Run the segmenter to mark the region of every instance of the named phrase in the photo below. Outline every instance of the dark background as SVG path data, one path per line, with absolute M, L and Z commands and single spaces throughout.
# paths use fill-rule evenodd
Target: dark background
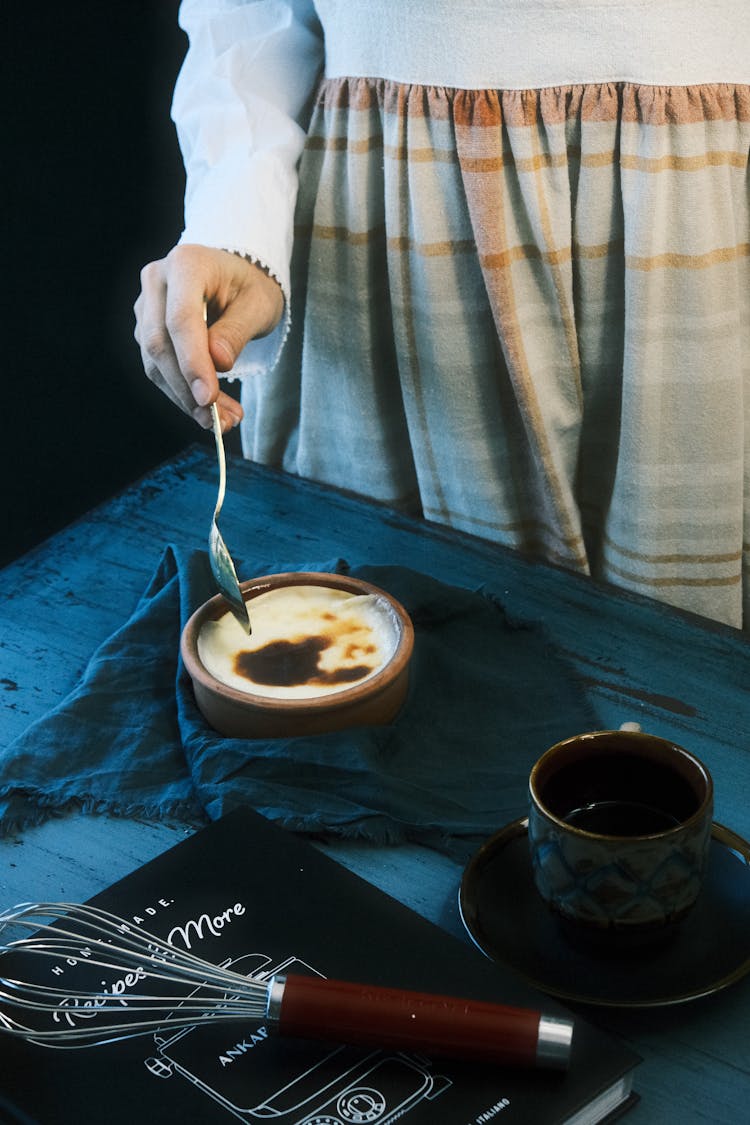
M 211 437 L 179 412 L 145 379 L 133 335 L 133 303 L 139 291 L 139 270 L 146 261 L 163 256 L 181 233 L 184 174 L 169 109 L 174 81 L 188 43 L 177 25 L 178 0 L 129 0 L 125 3 L 43 3 L 4 6 L 4 63 L 11 87 L 5 110 L 5 260 L 3 405 L 0 413 L 4 518 L 0 531 L 0 562 L 7 562 L 190 442 Z

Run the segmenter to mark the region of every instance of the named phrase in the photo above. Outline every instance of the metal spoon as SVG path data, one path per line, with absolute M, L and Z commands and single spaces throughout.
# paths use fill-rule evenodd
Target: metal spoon
M 232 613 L 245 632 L 250 635 L 252 631 L 246 604 L 241 593 L 235 568 L 230 554 L 218 527 L 217 521 L 224 501 L 226 480 L 226 461 L 220 421 L 217 405 L 213 403 L 210 408 L 219 464 L 219 485 L 217 499 L 209 535 L 209 558 L 212 572 L 220 592 L 228 603 Z

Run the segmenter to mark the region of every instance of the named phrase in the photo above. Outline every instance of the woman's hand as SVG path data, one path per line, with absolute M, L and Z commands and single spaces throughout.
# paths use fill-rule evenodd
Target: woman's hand
M 277 325 L 282 315 L 284 300 L 280 285 L 261 268 L 237 254 L 197 245 L 179 244 L 163 259 L 147 264 L 141 272 L 141 292 L 134 306 L 136 320 L 135 337 L 140 347 L 145 372 L 149 379 L 186 413 L 208 429 L 211 424 L 209 405 L 216 401 L 225 431 L 240 422 L 243 410 L 236 400 L 219 390 L 217 372 L 229 372 L 248 340 L 269 334 Z

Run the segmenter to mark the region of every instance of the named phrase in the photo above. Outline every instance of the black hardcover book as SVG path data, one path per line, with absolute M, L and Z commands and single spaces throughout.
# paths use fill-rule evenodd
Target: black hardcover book
M 149 1122 L 211 1125 L 272 1120 L 280 1125 L 381 1125 L 402 1120 L 410 1125 L 486 1125 L 491 1122 L 545 1124 L 598 1122 L 630 1103 L 632 1072 L 639 1059 L 627 1048 L 576 1015 L 571 1066 L 566 1073 L 484 1065 L 385 1049 L 370 1049 L 270 1035 L 263 1022 L 203 1025 L 170 1031 L 168 1020 L 153 1033 L 100 1046 L 61 1050 L 0 1035 L 0 1120 L 48 1125 Z M 568 1015 L 561 1007 L 479 953 L 337 864 L 306 842 L 250 811 L 240 810 L 202 830 L 90 900 L 215 964 L 226 964 L 244 974 L 279 970 L 496 1002 Z M 63 987 L 67 976 L 81 988 L 81 967 L 62 963 L 34 967 L 35 979 Z M 1 976 L 22 975 L 20 954 L 2 957 Z M 90 988 L 113 987 L 104 970 L 95 970 Z

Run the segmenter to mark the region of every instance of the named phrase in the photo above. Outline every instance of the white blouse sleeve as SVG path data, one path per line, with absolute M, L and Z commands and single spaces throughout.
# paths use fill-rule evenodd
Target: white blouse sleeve
M 285 312 L 279 327 L 267 337 L 249 343 L 229 376 L 241 376 L 269 369 L 274 364 L 288 329 L 290 314 L 290 264 L 297 185 L 297 165 L 304 143 L 303 119 L 323 63 L 323 40 L 312 0 L 182 0 L 178 19 L 190 42 L 175 88 L 172 112 L 186 169 L 185 226 L 180 241 L 222 248 L 245 255 L 264 267 L 280 284 L 285 297 Z

